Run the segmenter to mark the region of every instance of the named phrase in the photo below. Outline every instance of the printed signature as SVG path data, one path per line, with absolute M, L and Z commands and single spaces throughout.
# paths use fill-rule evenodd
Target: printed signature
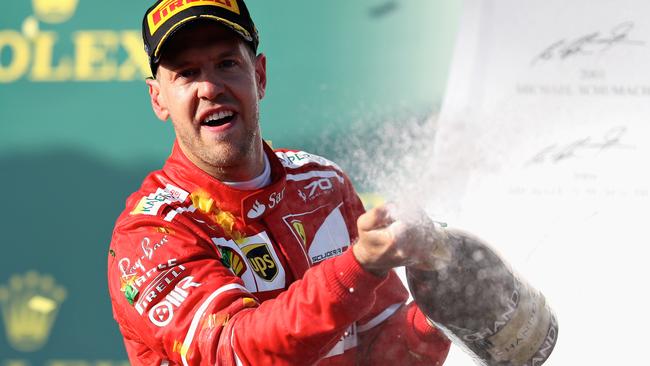
M 532 60 L 532 66 L 540 62 L 555 60 L 564 60 L 576 55 L 591 55 L 599 53 L 603 53 L 618 45 L 639 46 L 645 45 L 644 41 L 630 39 L 630 34 L 635 28 L 634 22 L 624 22 L 612 28 L 609 33 L 601 34 L 601 32 L 593 32 L 574 39 L 563 39 L 555 42 L 546 48 Z
M 585 153 L 598 153 L 605 150 L 617 148 L 620 149 L 633 149 L 634 146 L 626 145 L 621 141 L 627 132 L 626 126 L 619 126 L 611 129 L 605 133 L 602 137 L 598 138 L 587 137 L 576 140 L 566 145 L 554 144 L 547 146 L 541 150 L 530 159 L 527 165 L 536 164 L 542 164 L 546 162 L 550 162 L 556 164 L 564 160 L 580 156 Z

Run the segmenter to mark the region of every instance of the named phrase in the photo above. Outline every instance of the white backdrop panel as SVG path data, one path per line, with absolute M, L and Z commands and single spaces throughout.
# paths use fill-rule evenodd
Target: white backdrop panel
M 438 131 L 433 165 L 435 196 L 426 206 L 453 226 L 469 229 L 495 246 L 514 268 L 544 293 L 558 315 L 560 327 L 558 346 L 546 365 L 633 365 L 646 363 L 646 329 L 650 328 L 648 281 L 650 277 L 650 234 L 650 57 L 650 3 L 646 0 L 526 0 L 466 0 L 464 15 Z M 471 365 L 471 360 L 454 347 L 448 361 L 449 366 Z

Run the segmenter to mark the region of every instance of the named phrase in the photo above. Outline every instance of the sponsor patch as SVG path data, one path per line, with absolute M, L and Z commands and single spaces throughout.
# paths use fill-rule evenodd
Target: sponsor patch
M 341 170 L 338 165 L 320 156 L 311 154 L 303 151 L 299 151 L 295 152 L 287 151 L 289 152 L 276 152 L 276 155 L 281 161 L 284 166 L 293 169 L 298 168 L 310 163 L 314 163 L 318 164 L 322 166 L 330 166 L 334 167 L 339 170 Z
M 255 202 L 250 210 L 248 211 L 247 216 L 248 218 L 253 219 L 260 217 L 265 211 L 266 210 L 266 206 L 258 201 L 255 201 Z
M 329 250 L 324 253 L 318 254 L 311 257 L 311 260 L 313 264 L 315 264 L 329 258 L 338 256 L 345 252 L 347 250 L 348 246 L 344 246 L 344 247 L 332 249 L 333 250 Z
M 278 274 L 278 266 L 275 262 L 269 250 L 268 246 L 264 243 L 257 244 L 248 245 L 242 248 L 251 267 L 259 277 L 269 282 L 272 282 Z
M 236 252 L 232 249 L 228 247 L 218 247 L 221 254 L 221 260 L 222 264 L 231 270 L 236 276 L 241 277 L 241 274 L 246 271 L 247 268 L 245 262 L 241 256 Z
M 157 242 L 153 243 L 149 237 L 144 237 L 140 243 L 143 255 L 136 259 L 134 263 L 132 264 L 131 258 L 127 257 L 121 258 L 118 263 L 121 274 L 121 278 L 122 284 L 121 291 L 125 291 L 126 286 L 130 284 L 130 279 L 137 277 L 138 274 L 143 273 L 147 274 L 156 269 L 160 270 L 171 266 L 175 259 L 170 260 L 167 264 L 161 264 L 154 268 L 147 270 L 143 264 L 143 260 L 147 259 L 149 261 L 153 259 L 154 252 L 167 243 L 169 238 L 165 235 Z
M 164 300 L 160 302 L 151 308 L 148 315 L 151 322 L 158 327 L 163 327 L 168 325 L 172 321 L 174 314 L 174 310 L 179 308 L 182 305 L 189 295 L 190 288 L 200 287 L 201 283 L 195 283 L 192 276 L 184 278 L 165 296 Z
M 144 275 L 138 276 L 134 273 L 125 273 L 123 268 L 120 268 L 122 272 L 121 281 L 121 286 L 120 291 L 124 293 L 125 297 L 130 305 L 134 305 L 138 295 L 140 287 L 145 283 L 147 279 L 151 278 L 153 274 L 169 269 L 177 265 L 177 259 L 171 259 L 164 263 L 160 264 L 148 270 L 144 271 Z M 125 259 L 128 261 L 128 258 L 123 258 L 121 264 L 127 263 L 123 260 Z
M 333 191 L 333 185 L 330 178 L 322 178 L 312 182 L 297 191 L 299 195 L 305 203 L 306 202 L 310 201 L 322 195 L 327 194 Z
M 247 214 L 247 219 L 256 219 L 262 216 L 266 213 L 278 206 L 283 201 L 286 187 L 282 187 L 281 191 L 275 191 L 266 196 L 265 198 L 263 194 L 258 194 L 251 198 L 247 198 L 244 204 L 244 210 Z
M 309 256 L 313 265 L 325 259 L 342 254 L 350 244 L 350 237 L 345 220 L 340 210 L 341 204 L 334 209 L 330 212 L 317 230 L 308 249 Z
M 141 241 L 141 247 L 144 254 L 141 258 L 144 259 L 145 257 L 150 260 L 152 259 L 153 253 L 161 247 L 165 245 L 169 240 L 168 235 L 164 235 L 157 243 L 152 243 L 150 238 L 146 237 Z
M 240 15 L 240 11 L 236 0 L 168 0 L 162 2 L 147 15 L 147 19 L 151 35 L 153 35 L 161 26 L 175 15 L 184 10 L 196 6 L 214 6 L 223 8 Z
M 226 263 L 230 264 L 234 269 L 241 268 L 240 270 L 233 270 L 242 280 L 247 290 L 253 293 L 259 292 L 272 291 L 285 288 L 285 271 L 274 247 L 267 233 L 264 231 L 257 234 L 236 240 L 228 238 L 218 237 L 212 238 L 213 243 L 221 253 L 226 253 L 222 256 L 222 260 L 229 257 L 230 263 L 225 259 Z M 241 267 L 235 264 L 239 262 L 243 263 Z
M 175 186 L 169 184 L 164 188 L 166 189 L 158 188 L 156 192 L 142 198 L 130 213 L 132 215 L 137 215 L 141 214 L 146 215 L 157 215 L 161 207 L 166 204 L 171 204 L 175 202 L 183 202 L 188 197 L 188 193 Z
M 175 283 L 180 276 L 184 273 L 186 269 L 182 264 L 178 266 L 160 273 L 142 292 L 142 295 L 135 304 L 135 307 L 139 314 L 143 314 L 148 305 L 164 293 L 168 285 Z
M 282 218 L 295 237 L 304 247 L 311 264 L 316 264 L 328 258 L 337 256 L 346 251 L 350 244 L 350 237 L 344 217 L 340 210 L 341 204 L 332 209 L 329 205 L 322 206 L 312 211 L 298 214 L 288 215 Z
M 133 305 L 136 297 L 139 292 L 132 284 L 130 284 L 126 286 L 124 293 L 126 298 L 130 305 Z

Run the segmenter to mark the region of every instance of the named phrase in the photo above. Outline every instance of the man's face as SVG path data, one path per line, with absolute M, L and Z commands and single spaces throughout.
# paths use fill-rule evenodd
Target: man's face
M 254 171 L 261 161 L 261 144 L 258 101 L 264 97 L 266 80 L 265 55 L 254 56 L 249 48 L 235 33 L 212 21 L 206 21 L 188 25 L 175 34 L 164 46 L 156 79 L 148 82 L 153 107 L 158 117 L 163 120 L 171 119 L 182 150 L 195 164 L 207 172 L 226 180 L 242 180 L 259 173 Z

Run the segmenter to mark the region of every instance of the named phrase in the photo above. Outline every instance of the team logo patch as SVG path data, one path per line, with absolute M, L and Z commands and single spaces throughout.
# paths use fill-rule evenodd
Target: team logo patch
M 257 275 L 264 280 L 269 282 L 273 281 L 278 273 L 278 266 L 275 262 L 269 250 L 268 246 L 264 243 L 254 244 L 248 245 L 242 248 L 250 265 Z
M 337 256 L 343 253 L 350 246 L 350 236 L 345 219 L 341 211 L 342 203 L 334 208 L 328 205 L 321 206 L 314 210 L 309 212 L 298 214 L 291 214 L 282 218 L 294 236 L 300 243 L 304 245 L 312 264 L 318 263 L 328 258 Z
M 152 35 L 167 21 L 180 12 L 188 8 L 196 6 L 214 6 L 223 8 L 231 11 L 237 14 L 241 14 L 236 0 L 168 0 L 162 2 L 147 15 L 147 19 L 150 31 Z
M 230 268 L 233 273 L 237 276 L 241 277 L 242 273 L 246 271 L 247 268 L 245 262 L 241 256 L 232 249 L 227 247 L 218 247 L 221 254 L 221 261 L 226 267 Z
M 221 261 L 240 277 L 249 292 L 254 293 L 284 289 L 286 284 L 285 272 L 276 248 L 266 232 L 263 231 L 256 234 L 245 237 L 239 240 L 234 240 L 230 238 L 211 238 L 217 249 L 221 254 Z M 295 240 L 300 240 L 297 236 Z M 237 265 L 241 262 L 241 266 Z
M 295 233 L 299 236 L 302 241 L 303 246 L 306 247 L 307 245 L 307 238 L 305 230 L 303 223 L 299 220 L 291 220 L 291 225 L 295 231 Z

